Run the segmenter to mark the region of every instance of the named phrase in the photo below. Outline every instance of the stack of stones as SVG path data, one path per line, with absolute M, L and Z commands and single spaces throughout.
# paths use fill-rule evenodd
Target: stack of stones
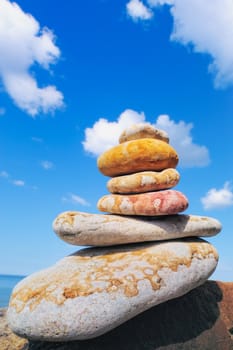
M 179 174 L 175 169 L 178 162 L 178 154 L 169 144 L 168 136 L 162 131 L 153 128 L 146 124 L 137 124 L 125 130 L 120 137 L 119 144 L 101 155 L 98 160 L 98 168 L 104 175 L 112 177 L 106 186 L 111 193 L 98 200 L 98 209 L 111 214 L 94 214 L 79 212 L 66 212 L 59 215 L 53 223 L 54 231 L 65 241 L 74 245 L 87 245 L 91 246 L 66 257 L 50 268 L 33 274 L 22 281 L 13 290 L 8 311 L 8 322 L 13 331 L 20 336 L 35 340 L 64 341 L 93 338 L 105 333 L 140 313 L 158 304 L 183 295 L 206 281 L 216 268 L 218 257 L 216 249 L 209 243 L 198 237 L 216 235 L 221 229 L 221 225 L 215 218 L 178 214 L 188 208 L 188 200 L 182 193 L 171 189 L 179 182 Z

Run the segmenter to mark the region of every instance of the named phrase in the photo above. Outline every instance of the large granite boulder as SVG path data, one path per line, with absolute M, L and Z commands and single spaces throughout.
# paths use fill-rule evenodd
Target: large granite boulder
M 0 313 L 0 350 L 113 350 L 233 350 L 233 282 L 223 282 L 207 281 L 206 283 L 193 290 L 184 296 L 169 301 L 154 307 L 132 319 L 106 334 L 95 339 L 65 343 L 37 342 L 29 342 L 12 334 L 10 330 L 6 327 L 5 312 Z
M 111 330 L 142 312 L 158 304 L 185 294 L 206 281 L 216 268 L 218 258 L 218 254 L 214 247 L 206 241 L 194 238 L 186 240 L 176 240 L 163 242 L 100 248 L 94 248 L 84 249 L 64 258 L 51 267 L 33 274 L 24 279 L 17 284 L 12 293 L 8 310 L 8 321 L 11 328 L 16 334 L 33 340 L 62 341 L 80 340 L 94 338 Z

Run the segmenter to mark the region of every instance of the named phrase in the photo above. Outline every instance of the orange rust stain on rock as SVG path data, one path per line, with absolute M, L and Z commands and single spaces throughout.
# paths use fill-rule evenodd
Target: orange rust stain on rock
M 62 221 L 63 224 L 66 223 L 70 225 L 74 225 L 73 224 L 75 216 L 77 216 L 78 213 L 74 211 L 69 211 L 71 212 L 66 212 L 59 215 L 56 220 L 56 223 Z
M 135 283 L 126 284 L 124 288 L 124 294 L 128 297 L 132 297 L 138 295 L 138 288 L 137 283 L 138 281 L 133 282 Z
M 15 308 L 17 312 L 22 311 L 27 303 L 32 311 L 43 300 L 61 305 L 68 299 L 79 297 L 86 297 L 92 294 L 105 292 L 109 293 L 113 293 L 120 290 L 124 293 L 126 297 L 132 297 L 138 295 L 138 283 L 141 281 L 148 281 L 154 291 L 161 288 L 163 281 L 159 275 L 159 271 L 165 267 L 173 271 L 177 271 L 179 266 L 190 266 L 193 258 L 202 259 L 212 256 L 217 260 L 218 256 L 216 251 L 210 244 L 203 242 L 199 243 L 189 242 L 189 246 L 190 252 L 189 256 L 178 257 L 172 249 L 153 252 L 153 247 L 121 252 L 115 251 L 101 255 L 85 256 L 71 256 L 68 258 L 72 267 L 63 268 L 59 271 L 51 272 L 46 271 L 39 276 L 34 276 L 27 285 L 23 284 L 15 290 L 11 297 L 10 306 Z M 84 274 L 84 268 L 89 272 Z
M 205 217 L 200 217 L 196 216 L 198 217 L 192 216 L 190 216 L 189 219 L 191 222 L 198 222 L 205 221 L 209 221 L 209 218 Z

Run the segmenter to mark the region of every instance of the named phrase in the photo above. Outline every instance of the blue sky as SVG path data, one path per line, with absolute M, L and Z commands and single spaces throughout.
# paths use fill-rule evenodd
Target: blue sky
M 229 0 L 173 0 L 117 1 L 103 0 L 58 2 L 54 0 L 16 1 L 0 0 L 0 177 L 1 199 L 0 203 L 1 231 L 0 273 L 13 274 L 28 274 L 49 266 L 65 255 L 73 253 L 76 248 L 58 239 L 52 229 L 52 222 L 59 213 L 68 210 L 73 210 L 97 213 L 96 203 L 101 196 L 107 194 L 106 183 L 108 179 L 98 171 L 96 161 L 99 154 L 118 142 L 119 135 L 124 128 L 136 122 L 148 122 L 168 132 L 171 144 L 178 152 L 180 160 L 177 168 L 182 178 L 176 189 L 182 191 L 189 199 L 187 214 L 211 216 L 221 221 L 223 229 L 219 235 L 208 239 L 218 249 L 220 260 L 213 278 L 230 281 L 233 275 L 232 237 L 233 177 L 232 151 L 233 147 L 233 43 L 233 3 Z

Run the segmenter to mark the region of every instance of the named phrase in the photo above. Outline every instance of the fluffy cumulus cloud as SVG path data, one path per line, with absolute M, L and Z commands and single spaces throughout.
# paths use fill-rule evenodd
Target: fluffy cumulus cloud
M 170 119 L 169 115 L 160 115 L 157 119 L 155 126 L 156 128 L 164 130 L 168 133 L 170 139 L 170 143 L 176 150 L 179 155 L 180 161 L 179 165 L 186 167 L 201 166 L 205 166 L 209 164 L 210 160 L 209 153 L 207 147 L 202 145 L 199 145 L 193 142 L 193 139 L 191 135 L 191 131 L 193 127 L 193 123 L 186 123 L 183 121 L 176 122 Z
M 143 20 L 148 20 L 152 18 L 153 17 L 153 13 L 148 7 L 144 5 L 142 1 L 138 0 L 131 0 L 127 3 L 126 7 L 127 13 L 134 21 Z
M 55 63 L 60 55 L 60 50 L 55 44 L 55 38 L 52 32 L 46 28 L 41 29 L 39 24 L 34 17 L 24 12 L 18 5 L 7 0 L 0 0 L 0 78 L 5 89 L 17 106 L 32 116 L 34 116 L 41 112 L 45 113 L 52 112 L 56 109 L 63 106 L 63 94 L 54 86 L 39 87 L 34 75 L 30 73 L 35 63 L 45 69 L 49 69 L 51 64 Z
M 61 199 L 65 202 L 68 202 L 74 204 L 84 206 L 90 206 L 90 203 L 83 198 L 73 193 L 70 193 L 68 194 Z
M 144 113 L 139 113 L 131 109 L 127 109 L 120 115 L 116 122 L 109 122 L 107 119 L 101 118 L 94 124 L 92 128 L 87 128 L 85 131 L 85 139 L 83 143 L 84 149 L 88 152 L 96 156 L 97 156 L 103 152 L 107 149 L 112 147 L 118 143 L 119 136 L 123 129 L 124 129 L 131 125 L 136 123 L 140 123 L 145 121 L 145 117 Z
M 205 210 L 228 207 L 233 205 L 233 194 L 232 189 L 229 182 L 226 182 L 223 187 L 224 188 L 219 189 L 213 188 L 208 191 L 206 195 L 202 198 L 201 197 L 201 201 Z
M 148 11 L 155 11 L 157 7 L 164 5 L 169 5 L 171 14 L 174 21 L 173 28 L 170 39 L 193 48 L 194 52 L 207 54 L 211 57 L 211 62 L 209 66 L 209 70 L 214 76 L 214 83 L 217 88 L 221 88 L 233 83 L 233 47 L 232 43 L 233 31 L 233 0 L 185 0 L 147 0 L 144 5 Z M 131 16 L 133 20 L 135 18 Z M 143 20 L 143 18 L 137 18 Z
M 160 115 L 157 119 L 153 126 L 159 129 L 165 130 L 168 134 L 170 138 L 170 144 L 175 148 L 179 155 L 180 160 L 179 165 L 184 167 L 205 166 L 209 164 L 210 159 L 208 149 L 204 146 L 194 143 L 191 135 L 191 131 L 194 126 L 190 123 L 186 123 L 183 121 L 175 122 L 167 115 Z M 99 156 L 101 153 L 117 144 L 119 137 L 123 130 L 133 124 L 140 123 L 151 123 L 146 122 L 145 114 L 143 112 L 139 113 L 133 110 L 127 109 L 119 117 L 116 122 L 110 122 L 106 119 L 100 119 L 94 124 L 92 128 L 87 128 L 85 131 L 85 139 L 83 143 L 84 149 L 95 156 Z

